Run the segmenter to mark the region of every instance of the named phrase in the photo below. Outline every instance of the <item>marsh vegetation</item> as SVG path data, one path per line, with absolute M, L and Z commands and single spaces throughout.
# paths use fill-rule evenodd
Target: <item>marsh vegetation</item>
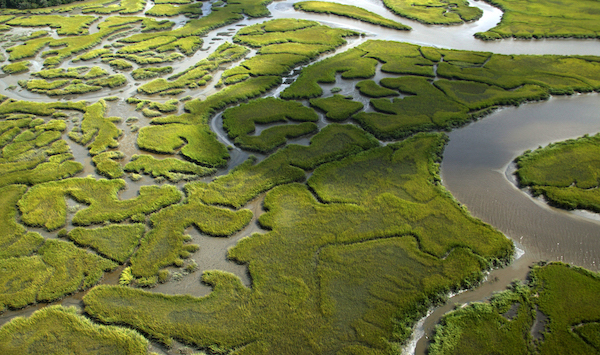
M 141 0 L 94 0 L 38 9 L 2 10 L 3 73 L 16 85 L 0 99 L 0 310 L 7 312 L 86 291 L 80 309 L 49 306 L 26 318 L 15 318 L 0 329 L 0 350 L 16 353 L 148 353 L 149 340 L 168 347 L 180 342 L 209 354 L 398 353 L 410 337 L 416 322 L 453 292 L 478 286 L 488 269 L 508 265 L 515 251 L 512 242 L 490 225 L 475 218 L 440 184 L 439 167 L 447 137 L 442 131 L 463 125 L 501 106 L 546 99 L 551 95 L 600 91 L 600 58 L 592 56 L 499 55 L 487 52 L 462 51 L 366 38 L 359 31 L 296 18 L 267 19 L 269 0 L 246 0 L 206 3 L 186 0 L 157 0 L 153 5 Z M 406 1 L 384 1 L 385 6 L 402 16 L 426 23 L 458 24 L 479 18 L 482 11 L 463 2 L 440 1 L 409 5 Z M 293 6 L 306 12 L 329 13 L 399 30 L 410 29 L 396 21 L 358 7 L 318 1 L 302 1 Z M 225 241 L 234 236 L 240 241 L 222 249 L 222 258 L 246 270 L 248 282 L 230 272 L 204 269 L 195 276 L 203 238 Z M 547 316 L 553 314 L 552 301 L 531 300 L 534 284 L 516 287 L 504 300 L 539 306 Z M 580 166 L 595 165 L 588 144 L 598 136 L 581 138 L 565 160 Z M 187 277 L 211 286 L 208 295 L 185 294 L 174 284 Z M 587 343 L 595 344 L 598 318 L 574 330 Z M 589 190 L 596 174 L 583 171 L 567 182 Z M 532 308 L 519 307 L 517 331 L 532 319 Z M 171 283 L 175 296 L 157 293 L 155 285 Z M 543 279 L 553 265 L 535 271 L 539 281 Z M 534 190 L 545 184 L 529 177 Z M 121 276 L 102 279 L 114 269 Z M 569 268 L 589 278 L 591 273 Z
M 478 354 L 496 351 L 500 353 L 523 354 L 554 354 L 558 353 L 589 354 L 597 352 L 599 348 L 597 333 L 600 313 L 595 302 L 596 293 L 600 290 L 600 278 L 597 273 L 560 263 L 553 263 L 536 267 L 531 271 L 527 285 L 514 283 L 509 290 L 494 296 L 489 303 L 475 303 L 446 315 L 438 328 L 430 350 L 431 354 Z
M 529 187 L 534 195 L 542 195 L 553 205 L 568 209 L 584 209 L 600 213 L 600 196 L 598 192 L 599 176 L 600 172 L 598 165 L 600 150 L 600 135 L 586 136 L 571 140 L 555 143 L 533 151 L 528 151 L 516 159 L 518 170 L 514 173 L 518 176 L 521 186 Z

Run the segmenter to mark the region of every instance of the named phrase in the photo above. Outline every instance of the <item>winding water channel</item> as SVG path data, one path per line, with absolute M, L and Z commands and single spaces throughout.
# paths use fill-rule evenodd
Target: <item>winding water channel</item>
M 559 260 L 596 271 L 600 271 L 600 219 L 595 215 L 582 212 L 568 212 L 549 207 L 541 200 L 532 197 L 517 187 L 513 175 L 513 159 L 527 149 L 534 149 L 549 143 L 600 131 L 600 94 L 584 94 L 562 97 L 553 97 L 548 101 L 524 104 L 520 107 L 503 108 L 480 120 L 449 133 L 450 141 L 445 151 L 441 169 L 443 184 L 472 214 L 497 228 L 513 240 L 519 249 L 518 258 L 509 267 L 493 271 L 479 288 L 452 297 L 446 306 L 437 309 L 420 322 L 415 336 L 404 352 L 425 354 L 427 338 L 441 316 L 458 304 L 486 299 L 495 292 L 503 290 L 513 279 L 524 279 L 531 264 L 538 260 Z M 315 20 L 330 26 L 354 29 L 367 34 L 339 49 L 336 54 L 370 39 L 394 40 L 445 48 L 491 52 L 505 54 L 581 54 L 600 55 L 600 40 L 508 40 L 485 42 L 475 39 L 472 34 L 489 29 L 499 22 L 503 12 L 489 4 L 479 1 L 469 1 L 484 11 L 483 17 L 475 22 L 457 26 L 430 26 L 397 17 L 384 7 L 380 0 L 353 1 L 347 0 L 333 0 L 340 3 L 360 6 L 368 10 L 411 26 L 413 31 L 398 31 L 339 17 L 298 12 L 293 9 L 293 1 L 277 1 L 268 6 L 273 18 L 297 18 Z M 201 245 L 201 252 L 192 257 L 201 265 L 197 276 L 204 270 L 219 268 L 240 275 L 246 284 L 250 283 L 244 267 L 226 261 L 224 251 L 243 237 L 259 231 L 254 220 L 251 225 L 231 238 L 207 238 L 189 230 L 195 242 Z M 173 65 L 176 72 L 192 65 L 209 54 L 208 48 L 213 49 L 231 37 L 216 35 L 230 30 L 230 35 L 241 26 L 264 22 L 265 18 L 245 20 L 213 31 L 205 37 L 204 50 Z M 197 277 L 187 277 L 177 284 L 167 284 L 156 287 L 153 291 L 171 293 L 187 293 L 200 296 L 210 292 L 209 288 L 199 283 Z M 126 89 L 99 92 L 81 98 L 91 100 L 113 95 L 128 97 L 135 93 L 136 86 L 132 80 Z M 11 97 L 22 99 L 49 101 L 48 97 L 23 91 L 6 92 Z M 142 184 L 153 183 L 151 179 L 145 178 L 137 184 L 128 181 L 130 188 L 121 194 L 121 198 L 131 198 Z M 249 154 L 235 148 L 229 167 L 222 174 L 244 161 Z M 37 307 L 30 307 L 23 311 L 7 312 L 0 317 L 1 324 L 17 315 L 31 314 Z M 223 135 L 221 118 L 218 114 L 210 123 L 225 143 L 229 143 Z M 134 141 L 128 138 L 121 147 L 128 157 L 136 152 Z M 193 96 L 203 98 L 216 91 L 212 85 L 200 91 L 195 91 Z M 15 75 L 0 83 L 3 90 L 25 76 Z M 257 218 L 260 213 L 261 196 L 249 204 Z M 81 293 L 58 303 L 73 304 L 79 302 Z M 336 85 L 352 92 L 353 86 L 338 79 Z M 119 270 L 111 274 L 104 282 L 117 283 Z M 121 104 L 120 113 L 133 114 L 131 106 Z M 42 59 L 32 61 L 34 69 L 38 70 Z M 109 69 L 108 65 L 95 61 L 86 65 L 93 64 Z M 62 67 L 82 65 L 68 61 Z M 183 25 L 183 18 L 175 18 L 178 27 Z M 357 99 L 361 96 L 356 91 L 345 94 L 352 94 Z M 277 95 L 283 88 L 279 89 L 267 95 Z M 82 147 L 76 153 L 87 154 Z M 157 102 L 166 99 L 151 97 Z M 165 349 L 154 348 L 161 354 Z M 208 1 L 204 9 L 211 9 Z
M 445 150 L 441 170 L 443 184 L 472 214 L 497 228 L 514 241 L 518 248 L 517 258 L 509 267 L 491 272 L 481 287 L 451 297 L 446 305 L 435 310 L 419 322 L 412 340 L 404 350 L 404 354 L 425 354 L 428 340 L 440 318 L 457 305 L 488 299 L 495 292 L 503 291 L 509 283 L 516 279 L 524 280 L 531 265 L 540 260 L 559 260 L 596 271 L 600 270 L 600 221 L 597 215 L 580 211 L 569 212 L 550 207 L 542 199 L 534 198 L 518 188 L 513 173 L 515 168 L 512 161 L 526 150 L 558 141 L 600 131 L 600 94 L 585 94 L 562 97 L 553 97 L 548 101 L 524 104 L 520 107 L 502 108 L 481 120 L 449 133 L 450 141 Z M 413 21 L 399 20 L 414 28 L 409 32 L 390 30 L 332 16 L 296 13 L 294 17 L 325 21 L 334 26 L 350 27 L 357 26 L 371 38 L 400 41 L 445 48 L 491 52 L 505 54 L 560 54 L 564 55 L 583 54 L 600 55 L 600 42 L 591 40 L 508 40 L 485 42 L 475 39 L 472 34 L 492 28 L 501 18 L 503 12 L 485 3 L 470 1 L 471 5 L 481 8 L 485 13 L 479 21 L 459 26 L 428 26 Z M 364 1 L 360 6 L 386 17 L 395 17 L 377 1 Z M 273 4 L 270 9 L 275 17 L 285 17 L 292 10 L 291 1 Z M 335 1 L 340 3 L 353 4 L 349 1 Z

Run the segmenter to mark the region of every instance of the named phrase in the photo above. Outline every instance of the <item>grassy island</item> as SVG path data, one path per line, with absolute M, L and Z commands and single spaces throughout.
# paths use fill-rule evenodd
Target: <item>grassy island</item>
M 527 151 L 516 159 L 518 169 L 516 173 L 520 185 L 529 187 L 534 195 L 543 195 L 554 206 L 569 209 L 585 209 L 595 212 L 600 212 L 600 193 L 598 189 L 600 182 L 600 169 L 598 168 L 600 160 L 600 134 L 593 136 L 586 136 L 576 139 L 555 143 L 533 151 Z
M 36 312 L 28 318 L 15 318 L 0 329 L 0 351 L 5 354 L 14 354 L 67 353 L 77 355 L 99 355 L 108 353 L 122 355 L 144 355 L 148 353 L 147 349 L 149 342 L 138 333 L 129 329 L 112 326 L 99 325 L 78 314 L 76 308 L 67 308 L 60 306 L 49 306 Z
M 350 18 L 369 23 L 400 30 L 410 30 L 410 27 L 371 12 L 355 6 L 339 4 L 330 2 L 318 1 L 302 1 L 294 4 L 294 9 L 309 12 L 331 14 Z
M 545 0 L 540 1 L 522 0 L 488 0 L 488 2 L 504 11 L 501 21 L 498 25 L 485 32 L 476 33 L 475 37 L 484 40 L 493 40 L 512 37 L 521 39 L 562 38 L 600 38 L 600 2 L 593 0 L 584 0 L 580 1 L 564 0 L 555 1 Z
M 483 13 L 479 8 L 468 6 L 468 2 L 463 0 L 442 0 L 426 1 L 420 0 L 416 1 L 412 0 L 383 0 L 384 5 L 397 15 L 427 24 L 461 24 L 465 22 L 473 21 L 479 19 Z

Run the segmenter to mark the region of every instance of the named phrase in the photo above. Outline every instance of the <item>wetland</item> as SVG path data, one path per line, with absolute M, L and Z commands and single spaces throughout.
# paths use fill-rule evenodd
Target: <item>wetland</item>
M 495 343 L 512 353 L 553 352 L 568 342 L 576 354 L 600 350 L 598 309 L 593 300 L 600 271 L 600 231 L 595 202 L 579 202 L 587 195 L 595 198 L 598 176 L 594 149 L 600 127 L 600 50 L 592 7 L 585 22 L 570 14 L 548 32 L 545 2 L 515 15 L 513 0 L 495 3 L 442 1 L 406 7 L 407 1 L 294 1 L 92 0 L 42 9 L 0 9 L 3 78 L 0 82 L 0 199 L 0 310 L 0 349 L 6 353 L 233 354 L 288 354 L 462 353 Z M 572 284 L 571 304 L 586 305 L 561 314 L 560 283 Z M 545 173 L 545 181 L 526 175 L 526 161 Z M 524 29 L 510 22 L 526 16 L 539 18 Z M 565 202 L 564 194 L 575 195 L 576 202 Z M 461 310 L 444 316 L 456 303 Z M 501 337 L 495 327 L 511 329 Z

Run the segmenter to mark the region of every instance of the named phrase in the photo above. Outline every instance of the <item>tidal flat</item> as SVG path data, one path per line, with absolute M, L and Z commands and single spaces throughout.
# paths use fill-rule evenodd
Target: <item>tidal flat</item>
M 522 35 L 523 29 L 505 32 L 513 12 L 507 3 L 500 10 L 485 3 L 437 1 L 409 6 L 407 1 L 333 2 L 301 1 L 90 0 L 40 9 L 29 1 L 17 9 L 0 9 L 0 36 L 3 78 L 0 88 L 0 188 L 2 197 L 0 243 L 0 348 L 3 353 L 148 354 L 324 354 L 453 353 L 456 340 L 479 349 L 473 340 L 482 326 L 443 320 L 432 345 L 418 340 L 434 326 L 453 300 L 478 301 L 509 285 L 511 289 L 488 305 L 470 305 L 468 319 L 479 317 L 476 312 L 509 313 L 507 327 L 516 331 L 496 345 L 527 352 L 553 351 L 563 339 L 598 350 L 596 306 L 582 311 L 587 317 L 561 313 L 549 286 L 579 272 L 582 291 L 596 287 L 600 236 L 597 221 L 564 212 L 562 219 L 586 225 L 572 230 L 579 236 L 552 249 L 528 239 L 553 239 L 551 227 L 533 223 L 515 233 L 476 208 L 491 199 L 474 186 L 465 198 L 448 173 L 445 149 L 453 161 L 455 137 L 504 113 L 553 106 L 569 110 L 566 98 L 594 110 L 600 88 L 600 42 L 573 29 L 572 33 Z M 519 207 L 534 211 L 553 208 L 518 188 L 509 166 L 522 149 L 506 161 L 501 175 L 528 204 L 518 201 Z M 545 178 L 588 190 L 597 184 L 593 161 L 590 168 L 569 180 L 547 168 Z M 600 128 L 568 119 L 568 112 L 545 125 L 551 129 L 574 125 L 589 141 Z M 542 183 L 519 172 L 520 182 L 550 199 Z M 493 205 L 497 214 L 508 216 L 516 210 L 510 203 Z M 488 40 L 508 38 L 576 37 L 570 40 Z M 577 142 L 580 160 L 592 159 L 585 144 Z M 557 143 L 549 148 L 571 151 L 568 143 Z M 542 2 L 526 16 L 546 11 Z M 565 261 L 570 264 L 545 264 L 545 260 Z M 539 264 L 526 279 L 528 265 Z M 474 133 L 460 142 L 478 141 Z M 526 152 L 526 158 L 545 154 L 540 152 Z M 511 275 L 524 281 L 510 285 Z M 585 251 L 575 243 L 585 238 Z

